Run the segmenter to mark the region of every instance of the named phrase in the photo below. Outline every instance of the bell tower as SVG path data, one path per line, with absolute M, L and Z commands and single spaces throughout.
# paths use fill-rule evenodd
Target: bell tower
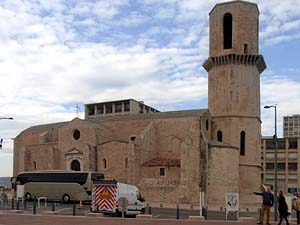
M 211 11 L 209 15 L 209 58 L 204 62 L 203 66 L 208 73 L 208 108 L 213 118 L 212 137 L 213 141 L 218 141 L 225 145 L 234 147 L 239 152 L 238 161 L 239 174 L 238 178 L 238 186 L 241 205 L 249 205 L 254 204 L 252 192 L 257 190 L 260 185 L 260 175 L 261 171 L 260 158 L 260 137 L 261 131 L 260 108 L 260 75 L 266 67 L 263 56 L 259 55 L 258 26 L 259 11 L 256 4 L 239 0 L 217 4 Z

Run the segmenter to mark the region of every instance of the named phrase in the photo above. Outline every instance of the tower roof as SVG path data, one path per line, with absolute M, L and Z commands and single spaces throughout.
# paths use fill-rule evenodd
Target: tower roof
M 256 3 L 245 1 L 239 0 L 235 0 L 233 1 L 225 2 L 221 3 L 217 3 L 212 9 L 209 13 L 209 15 L 214 11 L 216 7 L 223 5 L 236 4 L 246 4 L 250 5 L 255 6 L 259 14 L 259 10 L 258 7 Z

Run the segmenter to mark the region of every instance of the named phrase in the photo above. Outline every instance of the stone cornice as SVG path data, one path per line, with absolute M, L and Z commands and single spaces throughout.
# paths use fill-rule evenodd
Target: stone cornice
M 262 123 L 261 119 L 259 117 L 253 116 L 248 116 L 234 115 L 225 115 L 221 116 L 212 116 L 212 118 L 225 118 L 232 117 L 241 118 L 256 119 L 261 123 Z
M 261 165 L 257 164 L 251 164 L 247 163 L 249 164 L 245 163 L 239 163 L 239 166 L 254 167 L 262 169 L 261 168 L 263 167 Z
M 224 142 L 214 141 L 210 141 L 212 142 L 208 143 L 208 147 L 211 148 L 228 148 L 232 149 L 239 150 L 239 148 L 235 146 L 223 143 Z
M 212 67 L 221 65 L 234 64 L 253 65 L 255 65 L 260 73 L 261 73 L 265 70 L 266 66 L 264 59 L 262 55 L 257 55 L 239 54 L 228 54 L 226 55 L 210 57 L 204 62 L 202 66 L 204 67 L 207 72 L 209 72 L 210 71 Z

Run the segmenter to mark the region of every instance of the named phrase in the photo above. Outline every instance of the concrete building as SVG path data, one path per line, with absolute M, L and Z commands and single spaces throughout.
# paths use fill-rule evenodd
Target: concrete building
M 256 4 L 243 1 L 234 1 L 218 4 L 210 11 L 210 46 L 209 56 L 202 66 L 208 71 L 208 109 L 161 112 L 134 100 L 89 104 L 85 106 L 85 120 L 76 118 L 70 122 L 66 122 L 34 126 L 23 131 L 14 140 L 14 173 L 33 170 L 56 169 L 101 171 L 108 177 L 139 186 L 147 201 L 158 202 L 198 204 L 200 190 L 205 193 L 205 203 L 209 206 L 225 206 L 225 192 L 239 192 L 240 205 L 249 207 L 257 205 L 261 201 L 251 193 L 258 190 L 261 183 L 260 134 L 260 73 L 266 68 L 263 57 L 258 53 L 258 22 L 259 12 Z
M 278 161 L 278 190 L 283 190 L 284 192 L 288 192 L 292 193 L 296 191 L 300 186 L 300 176 L 299 178 L 300 171 L 300 167 L 297 165 L 300 165 L 300 138 L 278 138 L 278 151 L 277 155 Z M 262 164 L 263 169 L 261 177 L 264 184 L 274 185 L 274 145 L 272 137 L 262 137 L 262 144 L 261 148 L 262 150 L 261 154 Z
M 283 121 L 283 137 L 300 137 L 300 115 L 298 114 L 299 115 L 288 116 L 284 116 Z
M 86 104 L 85 107 L 85 118 L 88 119 L 95 118 L 101 116 L 125 115 L 134 114 L 143 114 L 159 112 L 159 111 L 149 106 L 144 104 L 144 102 L 139 102 L 133 99 L 128 99 L 124 100 L 121 100 L 109 102 L 96 103 Z

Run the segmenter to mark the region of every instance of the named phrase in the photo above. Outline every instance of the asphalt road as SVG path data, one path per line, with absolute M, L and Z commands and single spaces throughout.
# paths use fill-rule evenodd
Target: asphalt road
M 56 202 L 55 203 L 51 202 L 47 204 L 46 208 L 44 202 L 41 202 L 41 207 L 36 209 L 36 214 L 42 214 L 47 211 L 51 211 L 54 203 L 54 209 L 58 215 L 62 215 L 73 216 L 73 204 L 64 204 Z M 177 209 L 175 208 L 152 207 L 150 213 L 148 207 L 146 207 L 146 214 L 151 213 L 154 219 L 177 219 Z M 179 219 L 187 219 L 191 216 L 199 216 L 199 210 L 185 209 L 179 209 Z M 207 217 L 208 215 L 208 220 L 225 220 L 225 213 L 221 211 L 209 211 Z M 90 212 L 90 205 L 83 205 L 83 208 L 79 209 L 78 203 L 75 208 L 75 216 L 82 216 L 89 212 Z M 19 206 L 19 210 L 24 210 L 23 214 L 33 214 L 33 202 L 27 202 L 25 210 L 20 201 Z M 241 213 L 240 216 L 245 217 L 245 216 L 257 218 L 258 213 L 251 213 Z M 9 205 L 4 208 L 9 211 L 12 209 L 12 204 L 10 200 Z M 14 209 L 18 208 L 16 202 L 14 204 Z M 236 218 L 228 218 L 232 220 L 236 220 Z M 110 215 L 106 217 L 111 217 Z
M 20 225 L 18 224 L 27 225 L 80 225 L 96 225 L 120 225 L 118 224 L 127 225 L 206 225 L 211 225 L 232 224 L 237 225 L 241 224 L 246 225 L 256 224 L 252 221 L 242 222 L 231 221 L 227 222 L 223 221 L 195 221 L 189 220 L 157 219 L 138 219 L 128 218 L 124 219 L 120 218 L 103 218 L 87 217 L 79 216 L 75 217 L 71 216 L 48 216 L 42 215 L 6 214 L 0 214 L 0 225 Z

